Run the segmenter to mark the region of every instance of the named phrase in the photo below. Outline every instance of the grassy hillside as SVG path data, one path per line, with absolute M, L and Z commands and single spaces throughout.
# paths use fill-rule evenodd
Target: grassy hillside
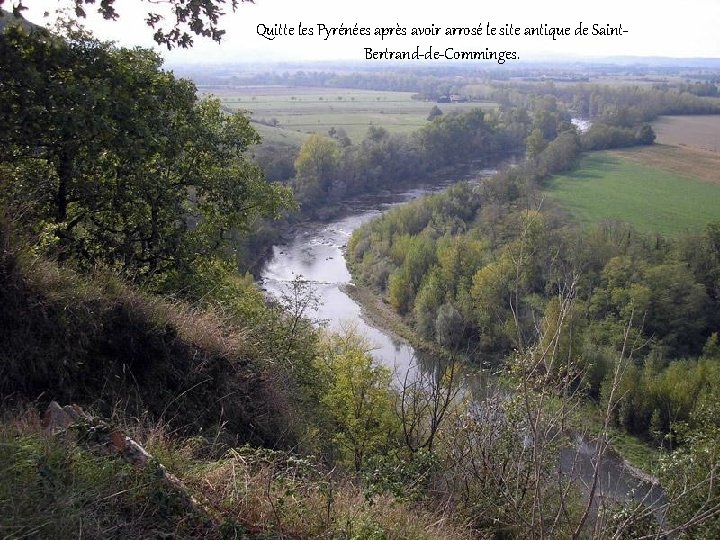
M 158 464 L 139 468 L 116 457 L 89 450 L 81 441 L 83 437 L 72 432 L 53 438 L 43 435 L 37 414 L 27 413 L 0 426 L 0 460 L 3 464 L 0 475 L 0 534 L 5 538 L 124 538 L 156 537 L 166 533 L 175 538 L 221 538 L 220 526 L 192 504 L 186 494 L 165 482 L 158 473 Z
M 570 213 L 573 218 L 584 225 L 610 219 L 626 221 L 643 232 L 657 232 L 670 235 L 688 231 L 699 231 L 709 222 L 717 218 L 720 199 L 720 186 L 689 175 L 683 175 L 665 170 L 658 165 L 647 165 L 633 161 L 631 152 L 598 152 L 584 156 L 575 170 L 568 174 L 555 176 L 547 183 L 546 190 L 547 195 Z
M 4 399 L 0 419 L 0 533 L 3 538 L 291 538 L 472 538 L 467 528 L 453 523 L 441 506 L 421 505 L 368 485 L 341 467 L 329 467 L 323 459 L 300 453 L 313 435 L 322 448 L 333 443 L 315 427 L 297 442 L 319 403 L 302 403 L 298 371 L 288 376 L 282 365 L 292 353 L 290 346 L 259 323 L 147 294 L 105 272 L 81 275 L 13 247 L 6 230 L 0 230 L 0 392 Z M 67 429 L 49 435 L 41 416 L 49 400 L 81 404 L 97 421 L 82 417 Z M 118 434 L 130 436 L 152 454 L 148 463 L 127 462 L 127 455 L 114 450 Z M 263 335 L 263 343 L 255 343 L 256 334 Z
M 221 429 L 232 440 L 275 445 L 292 433 L 283 419 L 287 420 L 285 405 L 287 398 L 269 375 L 263 362 L 257 359 L 243 329 L 232 325 L 214 312 L 192 310 L 183 304 L 146 295 L 109 274 L 80 276 L 71 270 L 58 268 L 54 263 L 31 259 L 6 251 L 0 262 L 0 326 L 3 330 L 0 351 L 0 392 L 7 403 L 23 403 L 34 399 L 41 405 L 51 400 L 89 404 L 108 416 L 119 410 L 134 416 L 146 415 L 155 420 L 162 420 L 175 430 L 188 433 Z
M 189 539 L 354 538 L 443 539 L 456 540 L 473 538 L 464 527 L 451 524 L 444 513 L 424 510 L 386 494 L 370 500 L 362 489 L 316 462 L 287 453 L 245 446 L 230 449 L 202 436 L 183 440 L 164 427 L 148 427 L 134 423 L 124 426 L 135 440 L 140 441 L 154 458 L 144 466 L 133 465 L 97 446 L 80 425 L 52 438 L 44 433 L 37 413 L 27 412 L 0 424 L 0 533 L 3 538 L 162 538 Z

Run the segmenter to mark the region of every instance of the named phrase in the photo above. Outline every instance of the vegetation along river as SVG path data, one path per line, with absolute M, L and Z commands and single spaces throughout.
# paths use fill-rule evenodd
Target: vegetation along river
M 441 190 L 450 185 L 450 180 L 434 184 L 358 197 L 347 202 L 344 214 L 326 222 L 311 222 L 298 225 L 287 242 L 273 247 L 272 254 L 260 272 L 260 280 L 265 291 L 277 297 L 288 290 L 293 280 L 298 276 L 307 281 L 320 301 L 319 307 L 305 315 L 325 324 L 332 330 L 342 330 L 350 326 L 367 337 L 373 347 L 372 354 L 376 360 L 394 370 L 396 380 L 402 380 L 408 370 L 416 369 L 431 360 L 418 353 L 404 340 L 381 328 L 375 327 L 363 313 L 363 308 L 347 294 L 346 287 L 352 284 L 352 278 L 346 266 L 345 247 L 350 236 L 355 229 L 392 207 L 424 195 Z M 600 470 L 600 492 L 617 500 L 624 500 L 629 494 L 635 500 L 657 505 L 663 500 L 661 487 L 639 478 L 615 453 L 606 452 Z M 565 448 L 561 453 L 561 468 L 566 471 L 573 470 L 582 482 L 587 484 L 591 482 L 593 469 L 592 464 L 596 456 L 595 445 L 578 437 L 577 448 Z M 494 174 L 494 170 L 487 169 L 477 172 L 478 177 Z
M 319 307 L 306 315 L 327 325 L 330 329 L 339 330 L 352 326 L 359 333 L 366 336 L 373 348 L 372 353 L 375 359 L 396 372 L 396 376 L 402 377 L 414 362 L 416 354 L 413 348 L 405 341 L 371 324 L 362 314 L 362 307 L 346 293 L 346 286 L 352 283 L 352 278 L 347 268 L 345 258 L 345 247 L 350 236 L 354 230 L 391 207 L 448 186 L 450 182 L 446 181 L 435 185 L 362 196 L 349 201 L 344 215 L 327 222 L 306 224 L 296 227 L 293 237 L 286 243 L 274 246 L 271 257 L 262 269 L 260 278 L 263 288 L 271 294 L 278 296 L 288 289 L 297 275 L 308 281 L 320 301 Z M 493 174 L 490 169 L 480 174 Z

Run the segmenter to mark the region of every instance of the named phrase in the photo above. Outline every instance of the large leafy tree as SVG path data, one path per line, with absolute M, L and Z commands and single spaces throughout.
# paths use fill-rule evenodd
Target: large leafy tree
M 485 120 L 485 114 L 481 109 L 477 108 L 463 113 L 453 113 L 438 117 L 415 134 L 416 141 L 424 154 L 427 164 L 445 165 L 464 160 L 479 158 L 487 158 L 500 150 L 497 146 L 494 123 Z
M 298 199 L 304 204 L 311 206 L 317 205 L 322 201 L 327 199 L 336 179 L 340 155 L 340 149 L 334 140 L 313 133 L 303 144 L 295 163 L 296 174 L 295 187 Z
M 291 204 L 290 191 L 265 181 L 259 168 L 244 157 L 244 151 L 259 138 L 243 115 L 225 115 L 216 100 L 197 101 L 194 85 L 162 70 L 160 57 L 150 51 L 120 49 L 79 35 L 64 41 L 43 32 L 28 32 L 11 27 L 0 38 L 0 133 L 0 153 L 6 198 L 34 192 L 33 223 L 51 227 L 56 237 L 59 255 L 87 263 L 105 262 L 143 279 L 188 265 L 198 258 L 224 250 L 228 229 L 244 229 L 256 215 L 272 215 Z

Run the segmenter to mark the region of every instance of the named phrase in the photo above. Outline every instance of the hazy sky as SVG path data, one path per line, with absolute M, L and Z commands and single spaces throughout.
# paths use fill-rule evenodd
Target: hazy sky
M 444 50 L 450 46 L 455 50 L 516 50 L 522 61 L 550 55 L 586 58 L 620 55 L 720 58 L 720 0 L 603 0 L 592 2 L 573 0 L 529 0 L 475 1 L 449 0 L 426 2 L 419 0 L 364 0 L 360 2 L 343 2 L 339 0 L 255 0 L 255 4 L 241 4 L 236 13 L 229 13 L 222 19 L 222 26 L 227 32 L 221 44 L 198 38 L 193 49 L 163 52 L 169 62 L 239 61 L 345 59 L 379 63 L 365 59 L 365 48 L 397 50 Z M 153 46 L 152 32 L 143 21 L 145 13 L 158 5 L 139 0 L 116 0 L 120 20 L 113 23 L 104 22 L 97 16 L 89 16 L 85 23 L 99 38 L 114 40 L 123 45 Z M 499 36 L 445 37 L 446 27 L 482 28 L 484 35 L 488 23 L 497 28 L 510 24 L 524 28 L 529 26 L 570 27 L 572 35 L 580 21 L 589 28 L 588 36 L 552 37 Z M 341 23 L 346 27 L 369 28 L 373 34 L 377 27 L 404 27 L 410 35 L 413 27 L 441 27 L 440 35 L 433 37 L 391 36 L 381 40 L 374 36 L 335 36 L 324 39 L 325 35 L 318 35 L 318 25 L 340 27 Z M 64 0 L 32 0 L 31 10 L 25 13 L 28 19 L 43 25 L 43 11 L 53 13 Z M 277 24 L 293 28 L 295 36 L 278 36 L 272 41 L 257 35 L 258 24 L 271 28 Z M 604 28 L 608 24 L 629 31 L 621 36 L 590 36 L 594 22 Z M 314 36 L 297 36 L 299 23 L 314 30 Z

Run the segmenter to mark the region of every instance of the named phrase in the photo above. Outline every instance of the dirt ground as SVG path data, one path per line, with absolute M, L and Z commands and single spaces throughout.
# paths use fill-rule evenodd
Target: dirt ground
M 720 153 L 720 115 L 697 115 L 687 116 L 668 116 L 660 117 L 652 124 L 657 136 L 656 143 L 676 146 L 685 146 L 701 150 Z
M 720 184 L 720 152 L 711 151 L 689 146 L 672 146 L 665 144 L 656 144 L 652 146 L 637 147 L 629 149 L 613 151 L 610 153 L 637 163 L 654 167 L 681 175 L 695 177 L 704 181 Z

